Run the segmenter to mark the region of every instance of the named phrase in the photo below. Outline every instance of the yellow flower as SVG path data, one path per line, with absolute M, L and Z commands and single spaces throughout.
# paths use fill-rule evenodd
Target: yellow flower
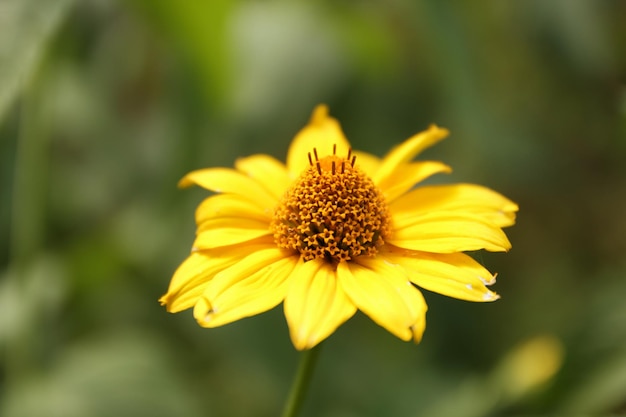
M 325 339 L 359 310 L 400 339 L 419 342 L 424 331 L 427 306 L 418 287 L 452 297 L 470 301 L 493 301 L 500 297 L 485 286 L 495 283 L 495 276 L 464 252 L 485 249 L 489 251 L 507 251 L 511 246 L 502 228 L 514 224 L 517 205 L 491 189 L 469 184 L 414 186 L 432 174 L 451 172 L 447 164 L 431 161 L 411 161 L 418 153 L 447 136 L 448 130 L 433 126 L 394 148 L 383 158 L 352 150 L 337 121 L 329 116 L 327 106 L 318 106 L 314 111 L 309 124 L 297 134 L 289 148 L 286 165 L 267 155 L 254 155 L 236 160 L 235 169 L 211 168 L 190 172 L 180 182 L 180 186 L 198 185 L 217 194 L 205 199 L 196 210 L 197 235 L 190 255 L 175 272 L 167 292 L 160 300 L 170 313 L 192 308 L 195 318 L 202 327 L 216 327 L 269 310 L 282 302 L 292 341 L 296 349 L 309 349 Z

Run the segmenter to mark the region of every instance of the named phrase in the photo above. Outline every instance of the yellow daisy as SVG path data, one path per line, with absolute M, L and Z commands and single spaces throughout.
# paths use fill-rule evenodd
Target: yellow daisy
M 517 205 L 496 192 L 481 186 L 468 184 L 415 186 L 430 175 L 452 171 L 446 164 L 432 161 L 412 161 L 419 152 L 448 136 L 448 131 L 434 125 L 391 150 L 383 159 L 352 150 L 337 121 L 328 115 L 328 107 L 321 105 L 314 110 L 309 124 L 296 135 L 289 148 L 286 165 L 268 155 L 254 155 L 236 160 L 234 168 L 209 168 L 190 172 L 178 184 L 183 187 L 195 184 L 215 193 L 200 204 L 196 212 L 197 234 L 191 253 L 174 274 L 167 293 L 159 300 L 172 314 L 193 307 L 194 317 L 202 327 L 216 327 L 269 310 L 282 302 L 292 341 L 298 350 L 313 348 L 359 310 L 400 339 L 419 342 L 425 329 L 426 302 L 417 287 L 452 297 L 470 301 L 494 301 L 500 297 L 486 287 L 495 282 L 495 276 L 464 252 L 485 249 L 489 251 L 507 251 L 511 246 L 502 228 L 514 224 Z

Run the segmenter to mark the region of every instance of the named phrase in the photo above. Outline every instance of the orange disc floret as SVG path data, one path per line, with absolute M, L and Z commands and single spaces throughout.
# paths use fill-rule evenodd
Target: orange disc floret
M 390 234 L 390 218 L 386 203 L 381 193 L 369 177 L 356 166 L 354 157 L 350 158 L 351 153 L 345 158 L 332 155 L 318 160 L 316 151 L 314 160 L 309 156 L 310 167 L 304 171 L 292 188 L 287 191 L 276 208 L 271 225 L 276 243 L 279 247 L 299 251 L 304 261 L 322 258 L 334 264 L 351 260 L 359 256 L 374 256 Z

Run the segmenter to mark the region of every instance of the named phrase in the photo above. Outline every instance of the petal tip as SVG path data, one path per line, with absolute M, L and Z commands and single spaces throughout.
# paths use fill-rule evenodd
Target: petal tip
M 448 129 L 446 128 L 440 127 L 434 123 L 429 126 L 428 131 L 429 129 L 429 133 L 437 135 L 438 137 L 443 138 L 447 137 L 450 133 Z
M 168 292 L 161 297 L 158 301 L 160 305 L 165 307 L 166 311 L 169 313 L 177 313 L 187 308 L 185 305 L 178 300 L 176 295 Z
M 291 332 L 290 336 L 295 349 L 299 351 L 310 350 L 322 341 L 317 338 L 313 337 L 313 335 L 308 335 L 302 330 L 295 332 Z
M 483 301 L 488 302 L 496 301 L 496 300 L 500 299 L 500 295 L 494 292 L 488 290 L 483 296 Z
M 325 104 L 320 104 L 315 107 L 315 108 L 312 113 L 310 121 L 311 124 L 320 124 L 324 122 L 329 116 L 329 107 Z
M 494 275 L 489 277 L 490 278 L 486 278 L 482 276 L 480 276 L 478 277 L 482 283 L 486 286 L 490 286 L 496 283 L 497 273 L 494 273 Z
M 194 306 L 193 315 L 196 320 L 201 327 L 210 327 L 210 322 L 215 312 L 214 308 L 206 297 L 200 297 Z
M 162 306 L 167 306 L 169 303 L 169 293 L 167 294 L 165 294 L 158 299 L 159 304 Z
M 189 174 L 186 175 L 178 181 L 177 186 L 179 188 L 184 189 L 182 188 L 187 188 L 193 185 L 195 183 L 189 178 Z
M 413 325 L 410 329 L 413 337 L 413 341 L 415 344 L 419 344 L 422 340 L 426 325 L 425 324 L 425 320 L 422 320 L 422 321 Z
M 453 171 L 452 167 L 446 164 L 441 164 L 441 169 L 439 172 L 439 173 L 443 173 L 448 174 L 452 173 Z

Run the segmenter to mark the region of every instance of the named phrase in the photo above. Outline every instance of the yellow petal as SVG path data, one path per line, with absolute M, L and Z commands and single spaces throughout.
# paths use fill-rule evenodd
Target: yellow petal
M 194 252 L 178 267 L 173 276 L 166 294 L 161 297 L 159 301 L 162 305 L 166 305 L 168 312 L 175 313 L 192 307 L 203 293 L 206 286 L 215 274 L 236 262 L 237 257 L 223 251 L 210 255 L 199 252 Z
M 231 287 L 257 273 L 261 271 L 265 273 L 270 272 L 276 268 L 279 261 L 287 259 L 292 259 L 290 262 L 293 264 L 293 254 L 284 250 L 274 247 L 266 247 L 255 251 L 242 256 L 236 264 L 229 268 L 220 272 L 214 279 L 211 285 L 204 294 L 209 298 L 213 298 L 218 296 Z
M 482 217 L 500 227 L 511 226 L 515 221 L 515 213 L 518 209 L 517 205 L 497 192 L 482 186 L 470 184 L 454 184 L 450 185 L 424 186 L 420 187 L 401 197 L 390 204 L 390 208 L 396 220 L 401 224 L 423 214 L 438 211 L 457 211 L 461 213 L 472 213 Z
M 390 262 L 401 265 L 407 272 L 410 280 L 421 288 L 447 296 L 463 300 L 480 302 L 497 300 L 499 296 L 490 290 L 485 286 L 495 283 L 495 277 L 481 265 L 468 255 L 462 253 L 438 254 L 423 252 L 396 250 L 389 251 L 389 245 L 386 245 L 387 251 L 384 255 Z
M 320 159 L 324 157 L 332 154 L 334 145 L 336 145 L 336 151 L 338 155 L 347 155 L 350 146 L 342 130 L 338 121 L 328 115 L 328 107 L 324 105 L 319 105 L 314 110 L 308 125 L 303 128 L 294 138 L 289 148 L 287 156 L 287 166 L 291 180 L 298 178 L 303 171 L 309 167 L 308 153 L 313 154 L 313 149 L 316 149 Z
M 409 191 L 414 185 L 435 174 L 440 173 L 449 173 L 453 170 L 448 166 L 440 162 L 432 161 L 423 161 L 399 166 L 392 175 L 378 185 L 385 197 L 386 202 L 389 204 Z
M 355 305 L 375 322 L 399 338 L 406 341 L 413 339 L 419 341 L 424 328 L 427 307 L 424 299 L 419 290 L 412 285 L 406 277 L 404 271 L 400 266 L 387 263 L 378 258 L 359 258 L 357 263 L 340 262 L 337 268 L 337 276 L 341 286 Z
M 218 193 L 235 194 L 252 202 L 262 209 L 273 209 L 279 200 L 271 194 L 260 184 L 251 178 L 235 170 L 226 168 L 208 168 L 190 172 L 178 182 L 180 187 L 186 187 L 195 184 L 207 189 Z
M 265 219 L 259 220 L 252 218 L 228 216 L 229 217 L 216 217 L 202 221 L 202 223 L 198 224 L 197 234 L 203 233 L 204 231 L 222 229 L 257 229 L 266 230 L 269 235 L 269 221 Z
M 225 218 L 221 219 L 213 219 L 202 224 L 208 227 L 199 231 L 193 244 L 193 250 L 200 250 L 211 249 L 243 243 L 264 237 L 270 239 L 272 234 L 269 229 L 267 223 L 252 220 L 235 218 Z
M 416 321 L 411 328 L 412 336 L 414 342 L 416 343 L 420 343 L 422 339 L 426 326 L 426 314 L 422 314 Z
M 168 312 L 177 312 L 192 307 L 203 292 L 207 284 L 217 273 L 252 253 L 269 248 L 276 248 L 272 238 L 265 241 L 259 239 L 239 245 L 233 245 L 216 249 L 193 252 L 175 271 L 166 294 L 160 298 L 161 305 L 167 305 Z
M 236 169 L 246 174 L 260 184 L 277 199 L 281 198 L 290 185 L 291 181 L 287 172 L 285 165 L 270 156 L 258 154 L 244 158 L 239 158 L 235 163 Z
M 304 263 L 300 261 L 295 270 L 293 271 L 284 305 L 285 315 L 289 326 L 291 339 L 297 350 L 310 349 L 329 336 L 343 323 L 355 314 L 356 308 L 338 284 L 335 270 L 332 266 L 323 260 L 314 260 Z
M 398 167 L 409 162 L 418 154 L 427 147 L 431 146 L 444 138 L 449 134 L 448 130 L 440 128 L 432 124 L 428 130 L 422 132 L 415 135 L 393 149 L 383 158 L 381 165 L 373 178 L 375 184 L 380 184 L 385 182 L 388 178 L 393 176 Z
M 285 297 L 287 280 L 298 261 L 299 256 L 288 256 L 285 252 L 278 249 L 274 248 L 256 252 L 241 260 L 229 268 L 219 272 L 206 287 L 201 299 L 194 309 L 194 316 L 202 327 L 217 327 L 237 320 L 264 312 L 278 305 Z
M 360 169 L 371 178 L 372 178 L 377 171 L 380 166 L 381 162 L 380 158 L 374 155 L 365 152 L 352 150 L 352 155 L 356 156 L 355 163 L 355 167 L 358 167 Z
M 510 249 L 511 245 L 503 231 L 497 226 L 480 216 L 473 214 L 453 211 L 449 212 L 442 211 L 424 214 L 412 217 L 397 216 L 392 211 L 393 235 L 387 239 L 388 243 L 402 248 L 427 252 L 444 253 L 450 253 L 485 249 L 489 251 L 506 251 Z
M 271 212 L 268 210 L 264 211 L 250 201 L 233 194 L 219 194 L 207 198 L 201 202 L 196 211 L 196 224 L 199 226 L 205 222 L 216 218 L 233 217 L 246 218 L 259 221 L 264 221 L 268 223 L 271 219 Z

